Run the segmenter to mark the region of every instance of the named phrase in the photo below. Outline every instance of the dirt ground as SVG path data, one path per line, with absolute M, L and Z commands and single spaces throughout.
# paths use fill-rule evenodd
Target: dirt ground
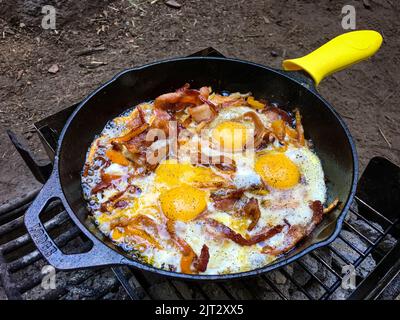
M 400 39 L 398 35 L 400 28 L 400 2 L 396 0 L 331 1 L 291 0 L 284 1 L 260 0 L 231 1 L 223 0 L 201 1 L 176 0 L 182 5 L 179 9 L 168 6 L 161 0 L 74 1 L 70 0 L 45 1 L 41 0 L 0 0 L 0 204 L 40 186 L 30 173 L 8 139 L 5 131 L 10 128 L 25 138 L 41 160 L 45 160 L 45 155 L 31 126 L 34 122 L 79 101 L 97 87 L 122 69 L 169 57 L 187 55 L 206 47 L 212 46 L 227 56 L 249 60 L 279 68 L 284 58 L 300 56 L 319 46 L 331 38 L 346 31 L 341 28 L 341 10 L 346 3 L 356 7 L 357 29 L 375 29 L 383 34 L 384 42 L 380 51 L 371 59 L 332 76 L 323 81 L 319 88 L 320 92 L 334 105 L 347 123 L 356 141 L 362 170 L 372 156 L 382 155 L 400 165 L 400 119 L 398 90 L 400 81 Z M 40 27 L 42 16 L 41 7 L 46 4 L 53 4 L 57 10 L 56 21 L 56 30 L 45 30 Z M 84 49 L 101 48 L 90 55 L 84 55 Z M 48 71 L 56 63 L 58 70 L 55 74 Z

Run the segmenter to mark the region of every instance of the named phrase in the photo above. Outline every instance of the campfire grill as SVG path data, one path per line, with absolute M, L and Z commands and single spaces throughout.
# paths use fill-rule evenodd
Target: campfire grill
M 23 221 L 23 215 L 38 192 L 37 190 L 0 208 L 0 299 L 205 299 L 285 299 L 394 299 L 399 296 L 400 250 L 400 168 L 383 158 L 377 157 L 371 160 L 360 180 L 356 197 L 338 238 L 332 243 L 307 255 L 286 267 L 255 278 L 225 282 L 206 283 L 188 282 L 173 280 L 127 267 L 100 268 L 75 271 L 56 271 L 56 287 L 44 289 L 43 282 L 51 268 L 46 267 L 47 263 L 34 245 L 26 231 Z M 41 216 L 47 230 L 64 253 L 78 253 L 90 249 L 91 243 L 72 222 L 60 203 L 56 201 L 50 204 Z M 68 117 L 78 103 L 34 124 L 50 159 L 53 159 L 58 137 Z M 19 140 L 14 133 L 9 132 L 10 138 L 36 178 L 44 184 L 51 171 L 51 161 L 46 165 L 38 165 L 27 148 Z M 193 54 L 193 56 L 223 56 L 214 49 L 209 48 Z M 355 286 L 352 285 L 351 279 L 355 279 Z

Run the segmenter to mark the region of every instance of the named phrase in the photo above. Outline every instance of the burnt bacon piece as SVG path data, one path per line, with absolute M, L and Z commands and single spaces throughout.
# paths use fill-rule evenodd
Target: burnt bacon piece
M 208 122 L 214 119 L 217 114 L 215 110 L 215 109 L 208 104 L 204 103 L 204 104 L 199 105 L 188 109 L 189 114 L 191 115 L 192 119 L 198 123 L 204 121 Z
M 200 152 L 196 153 L 191 159 L 192 163 L 194 164 L 198 164 L 209 167 L 209 166 L 213 166 L 218 169 L 222 171 L 228 171 L 235 172 L 237 168 L 236 166 L 236 162 L 232 159 L 222 155 L 218 156 L 209 156 L 204 154 Z
M 323 211 L 324 209 L 322 204 L 321 201 L 317 200 L 318 201 L 312 201 L 309 205 L 313 212 L 312 222 L 315 224 L 319 224 L 322 220 L 323 216 Z
M 255 127 L 254 136 L 254 147 L 257 149 L 261 148 L 270 142 L 270 136 L 272 132 L 266 128 L 256 112 L 250 111 L 243 114 L 242 118 L 250 118 L 253 122 Z
M 215 208 L 219 210 L 226 211 L 228 211 L 233 210 L 235 203 L 243 196 L 244 192 L 245 191 L 241 189 L 237 189 L 232 191 L 228 191 L 222 194 L 218 194 L 218 193 L 211 194 L 211 199 L 213 200 Z
M 293 118 L 289 113 L 275 105 L 274 104 L 270 105 L 267 104 L 267 106 L 262 112 L 266 114 L 271 113 L 275 114 L 277 115 L 277 119 L 279 119 L 279 118 L 291 125 L 293 122 Z
M 241 235 L 237 233 L 225 225 L 213 219 L 207 219 L 207 223 L 213 227 L 218 231 L 219 231 L 227 238 L 242 246 L 250 246 L 269 239 L 279 233 L 283 230 L 284 226 L 280 225 L 275 226 L 262 233 L 252 236 L 246 239 Z
M 198 272 L 204 272 L 206 271 L 210 256 L 208 246 L 205 244 L 204 244 L 201 250 L 200 256 L 198 258 L 196 264 L 196 268 Z
M 171 238 L 171 239 L 182 255 L 180 264 L 182 273 L 191 274 L 193 273 L 192 268 L 191 269 L 193 262 L 197 261 L 197 256 L 196 254 L 191 247 L 185 240 L 178 237 L 176 233 L 174 223 L 172 220 L 168 220 L 166 224 L 167 228 L 167 230 Z
M 254 229 L 254 228 L 257 224 L 260 218 L 261 214 L 258 202 L 258 200 L 254 198 L 251 198 L 247 203 L 243 209 L 244 212 L 246 216 L 250 217 L 251 221 L 250 225 L 248 227 L 248 231 L 250 231 Z
M 313 212 L 312 222 L 310 226 L 306 227 L 298 225 L 291 225 L 287 223 L 289 228 L 287 232 L 287 236 L 289 240 L 285 246 L 281 248 L 276 248 L 271 246 L 267 246 L 263 247 L 262 252 L 268 254 L 276 256 L 280 255 L 287 252 L 293 248 L 303 239 L 307 236 L 313 231 L 314 227 L 322 221 L 324 213 L 324 209 L 321 201 L 317 200 L 316 201 L 312 201 L 309 205 Z
M 209 90 L 207 87 L 203 87 L 198 90 L 190 89 L 190 84 L 185 84 L 183 87 L 178 89 L 174 92 L 163 94 L 156 98 L 154 102 L 154 108 L 157 109 L 177 111 L 182 109 L 187 106 L 196 106 L 202 104 L 204 99 L 208 99 Z M 202 99 L 199 97 L 202 96 Z

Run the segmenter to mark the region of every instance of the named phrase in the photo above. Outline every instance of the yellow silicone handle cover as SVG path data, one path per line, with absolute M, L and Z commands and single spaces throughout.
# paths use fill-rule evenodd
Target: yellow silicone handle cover
M 319 48 L 307 55 L 299 58 L 286 60 L 282 63 L 284 70 L 305 70 L 314 80 L 317 86 L 323 78 L 329 75 L 370 57 L 380 48 L 383 38 L 378 32 L 371 30 L 360 30 L 346 33 L 338 36 L 328 42 Z

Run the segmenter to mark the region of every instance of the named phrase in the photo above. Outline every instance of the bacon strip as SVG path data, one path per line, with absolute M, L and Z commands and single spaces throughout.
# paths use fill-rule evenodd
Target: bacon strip
M 257 224 L 260 218 L 261 214 L 258 202 L 258 200 L 254 198 L 251 198 L 247 203 L 243 209 L 246 216 L 250 217 L 251 221 L 250 225 L 249 225 L 247 230 L 250 231 L 254 229 L 254 228 Z
M 188 111 L 191 116 L 196 122 L 209 121 L 213 120 L 216 117 L 217 113 L 209 104 L 204 103 L 198 106 L 194 107 L 188 109 Z
M 170 235 L 172 240 L 174 243 L 178 248 L 182 254 L 181 261 L 180 266 L 181 264 L 181 272 L 183 273 L 192 274 L 194 273 L 191 267 L 193 263 L 197 258 L 196 254 L 191 247 L 186 241 L 182 239 L 177 236 L 175 230 L 174 221 L 168 219 L 167 224 L 167 230 Z
M 255 112 L 247 112 L 243 114 L 243 118 L 247 117 L 251 118 L 254 123 L 255 127 L 254 138 L 254 146 L 256 149 L 260 147 L 261 147 L 266 141 L 268 144 L 270 136 L 271 132 L 266 128 L 265 127 L 263 123 Z
M 287 112 L 280 108 L 276 106 L 272 105 L 268 105 L 266 109 L 263 110 L 263 113 L 267 115 L 272 121 L 275 120 L 281 119 L 290 124 L 292 123 L 292 117 Z
M 129 236 L 138 237 L 144 240 L 150 245 L 158 249 L 162 249 L 161 245 L 158 242 L 154 237 L 144 230 L 139 229 L 132 225 L 128 225 L 125 229 L 125 231 Z
M 151 128 L 155 129 L 159 129 L 163 131 L 167 135 L 168 135 L 169 129 L 169 121 L 173 120 L 172 119 L 172 117 L 167 111 L 160 109 L 156 109 L 155 107 L 154 112 L 154 119 L 151 124 Z
M 323 213 L 326 214 L 332 211 L 339 203 L 339 199 L 337 198 L 335 198 L 331 204 L 326 208 L 323 209 Z
M 241 198 L 244 193 L 244 190 L 240 189 L 236 189 L 236 190 L 225 192 L 227 193 L 221 194 L 211 194 L 211 199 L 213 200 L 215 208 L 222 211 L 228 211 L 233 210 L 235 203 Z
M 235 172 L 237 167 L 236 166 L 236 162 L 232 159 L 222 155 L 216 156 L 210 156 L 203 154 L 205 153 L 198 152 L 198 153 L 191 156 L 192 165 L 193 164 L 199 164 L 205 166 L 213 166 L 222 171 L 230 171 Z
M 198 272 L 204 272 L 206 271 L 210 256 L 208 246 L 205 244 L 204 244 L 201 250 L 201 252 L 199 257 L 197 260 L 196 264 L 196 268 Z
M 285 253 L 292 249 L 301 240 L 307 235 L 306 228 L 302 226 L 294 225 L 296 226 L 290 226 L 288 231 L 287 234 L 288 239 L 289 239 L 285 247 L 279 249 L 268 245 L 264 246 L 261 251 L 262 253 L 269 254 L 275 256 Z
M 161 95 L 155 99 L 154 104 L 154 108 L 157 109 L 177 111 L 188 105 L 196 106 L 202 104 L 202 100 L 200 98 L 202 95 L 206 100 L 208 97 L 209 91 L 207 87 L 203 87 L 198 90 L 190 89 L 190 84 L 186 84 L 181 88 L 180 88 L 174 92 L 172 92 Z
M 305 145 L 304 130 L 301 121 L 301 117 L 300 113 L 298 109 L 295 110 L 296 125 L 296 129 L 298 136 L 297 138 L 300 145 L 303 146 Z
M 279 233 L 283 230 L 283 225 L 278 225 L 260 234 L 255 235 L 247 239 L 241 235 L 237 233 L 225 225 L 211 218 L 206 220 L 210 225 L 222 233 L 224 236 L 238 244 L 242 246 L 250 246 L 266 240 L 274 236 Z
M 317 200 L 318 201 L 312 201 L 309 205 L 313 212 L 312 223 L 306 227 L 298 225 L 289 226 L 289 230 L 287 232 L 287 237 L 288 239 L 285 246 L 282 248 L 275 248 L 268 245 L 264 247 L 261 252 L 263 253 L 270 254 L 276 256 L 287 252 L 296 246 L 298 243 L 312 232 L 316 225 L 320 223 L 323 219 L 324 209 L 321 201 Z
M 132 139 L 134 138 L 146 130 L 149 126 L 146 122 L 138 127 L 135 127 L 131 129 L 128 133 L 120 137 L 112 139 L 112 142 L 117 143 L 127 142 Z
M 315 225 L 320 223 L 322 221 L 323 217 L 323 209 L 324 209 L 322 204 L 321 201 L 317 200 L 316 201 L 312 201 L 309 206 L 312 209 L 313 213 L 312 221 Z
M 121 178 L 121 176 L 106 174 L 104 172 L 104 167 L 101 171 L 101 180 L 91 191 L 92 194 L 94 194 L 109 187 L 112 183 L 113 181 Z

